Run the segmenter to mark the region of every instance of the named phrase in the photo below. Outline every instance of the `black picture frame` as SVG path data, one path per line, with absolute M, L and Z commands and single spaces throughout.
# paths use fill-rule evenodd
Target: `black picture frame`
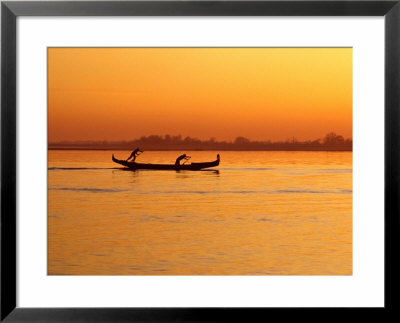
M 397 310 L 398 305 L 397 296 L 399 285 L 399 268 L 397 264 L 400 242 L 400 198 L 399 194 L 400 164 L 399 134 L 400 122 L 400 0 L 390 1 L 327 1 L 323 0 L 305 1 L 276 1 L 262 0 L 260 1 L 68 1 L 64 2 L 56 1 L 39 2 L 35 1 L 2 1 L 1 6 L 1 295 L 1 322 L 129 322 L 133 321 L 148 322 L 172 321 L 176 322 L 197 321 L 252 321 L 259 317 L 269 320 L 269 310 L 281 315 L 288 313 L 297 315 L 307 313 L 311 310 L 334 316 L 334 309 L 290 308 L 261 309 L 227 308 L 60 308 L 16 308 L 17 291 L 16 280 L 16 191 L 17 187 L 16 176 L 16 47 L 16 19 L 20 16 L 384 16 L 385 22 L 385 261 L 385 308 L 364 309 L 368 316 L 375 314 L 380 316 Z M 349 311 L 362 309 L 345 309 L 349 315 Z

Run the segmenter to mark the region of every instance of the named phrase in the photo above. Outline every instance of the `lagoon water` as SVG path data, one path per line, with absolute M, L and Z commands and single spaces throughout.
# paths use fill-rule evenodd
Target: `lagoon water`
M 221 151 L 221 165 L 214 170 L 196 171 L 127 171 L 111 161 L 112 151 L 49 150 L 48 190 L 48 274 L 53 275 L 352 275 L 352 152 L 273 152 Z M 181 151 L 147 151 L 137 158 L 137 162 L 173 163 Z M 194 162 L 215 160 L 217 151 L 186 151 Z M 128 158 L 130 151 L 115 151 L 115 156 L 121 159 Z

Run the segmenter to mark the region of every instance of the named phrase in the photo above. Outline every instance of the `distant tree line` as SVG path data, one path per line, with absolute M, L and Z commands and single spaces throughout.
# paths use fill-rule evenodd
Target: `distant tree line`
M 91 149 L 114 150 L 128 150 L 139 147 L 143 150 L 238 150 L 264 150 L 303 151 L 352 151 L 352 140 L 344 137 L 333 132 L 330 132 L 323 138 L 305 141 L 299 141 L 294 137 L 285 141 L 279 141 L 275 142 L 269 141 L 253 141 L 247 138 L 240 136 L 233 141 L 218 141 L 213 137 L 208 140 L 202 140 L 188 136 L 184 138 L 180 135 L 175 136 L 169 135 L 162 136 L 158 135 L 143 136 L 137 139 L 129 141 L 65 141 L 49 143 L 49 149 Z

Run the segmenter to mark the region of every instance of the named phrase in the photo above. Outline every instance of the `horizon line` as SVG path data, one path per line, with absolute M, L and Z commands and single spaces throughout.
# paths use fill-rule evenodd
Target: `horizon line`
M 345 138 L 345 137 L 332 131 L 323 136 L 316 138 L 312 139 L 298 140 L 296 136 L 292 136 L 288 138 L 275 140 L 269 139 L 251 139 L 245 136 L 239 135 L 232 139 L 217 139 L 216 137 L 212 136 L 207 139 L 200 139 L 196 137 L 187 136 L 179 134 L 175 135 L 166 134 L 162 135 L 153 134 L 140 136 L 133 139 L 77 139 L 71 140 L 67 139 L 63 139 L 56 141 L 48 141 L 48 144 L 75 143 L 105 143 L 103 142 L 112 143 L 126 143 L 144 140 L 148 139 L 169 140 L 175 140 L 184 142 L 186 138 L 186 140 L 190 140 L 194 141 L 207 143 L 211 142 L 216 143 L 236 143 L 239 141 L 243 143 L 289 143 L 305 143 L 309 142 L 322 141 L 329 136 L 343 139 L 344 141 L 353 140 L 352 136 Z

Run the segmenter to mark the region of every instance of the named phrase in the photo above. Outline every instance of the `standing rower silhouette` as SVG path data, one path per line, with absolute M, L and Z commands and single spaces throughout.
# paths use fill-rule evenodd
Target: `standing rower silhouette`
M 141 153 L 144 151 L 142 151 L 138 148 L 136 148 L 127 159 L 128 162 L 132 157 L 132 162 L 135 162 L 136 157 Z

